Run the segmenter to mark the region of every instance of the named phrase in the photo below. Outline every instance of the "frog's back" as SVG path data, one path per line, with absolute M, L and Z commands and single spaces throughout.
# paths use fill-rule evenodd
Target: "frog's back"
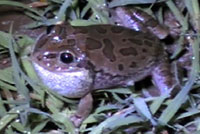
M 104 87 L 109 87 L 110 83 L 119 83 L 119 85 L 129 82 L 129 78 L 133 81 L 137 81 L 142 79 L 150 74 L 152 70 L 164 57 L 164 50 L 162 45 L 158 39 L 154 35 L 147 33 L 138 32 L 124 27 L 109 25 L 93 25 L 95 26 L 83 27 L 77 27 L 77 38 L 79 38 L 79 44 L 84 44 L 85 46 L 84 48 L 87 55 L 90 63 L 93 67 L 96 74 L 96 83 L 105 83 L 109 83 Z M 82 34 L 86 35 L 84 37 L 79 35 Z

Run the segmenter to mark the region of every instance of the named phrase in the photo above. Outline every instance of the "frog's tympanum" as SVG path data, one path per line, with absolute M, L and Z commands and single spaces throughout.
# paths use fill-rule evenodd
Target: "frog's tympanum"
M 172 76 L 166 55 L 162 44 L 156 36 L 147 31 L 145 32 L 134 30 L 120 26 L 110 25 L 106 25 L 78 26 L 74 27 L 69 24 L 62 24 L 54 27 L 54 29 L 48 34 L 42 34 L 38 40 L 32 53 L 32 59 L 35 69 L 39 76 L 46 85 L 47 86 L 54 91 L 69 98 L 81 98 L 77 113 L 71 118 L 76 126 L 80 125 L 84 118 L 88 116 L 92 108 L 92 101 L 91 92 L 98 89 L 108 89 L 114 87 L 125 87 L 133 85 L 137 81 L 141 80 L 148 76 L 152 76 L 154 83 L 162 94 L 170 93 L 173 86 Z

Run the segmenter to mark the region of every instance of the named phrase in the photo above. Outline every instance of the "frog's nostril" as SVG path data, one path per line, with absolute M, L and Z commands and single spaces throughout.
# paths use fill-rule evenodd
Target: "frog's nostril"
M 66 64 L 68 64 L 74 61 L 74 57 L 71 53 L 67 52 L 64 52 L 60 54 L 60 61 Z
M 57 55 L 55 54 L 48 54 L 43 56 L 45 57 L 43 58 L 48 59 L 53 59 L 57 57 Z

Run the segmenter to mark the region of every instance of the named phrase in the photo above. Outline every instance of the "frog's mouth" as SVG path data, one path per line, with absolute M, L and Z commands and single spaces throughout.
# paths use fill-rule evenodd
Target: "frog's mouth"
M 62 72 L 53 72 L 46 69 L 36 63 L 33 63 L 35 70 L 42 81 L 47 87 L 53 91 L 57 92 L 58 94 L 63 95 L 70 98 L 79 98 L 83 96 L 90 91 L 91 83 L 92 85 L 92 79 L 89 70 L 83 69 L 85 68 L 80 68 L 75 71 L 71 72 L 70 71 Z

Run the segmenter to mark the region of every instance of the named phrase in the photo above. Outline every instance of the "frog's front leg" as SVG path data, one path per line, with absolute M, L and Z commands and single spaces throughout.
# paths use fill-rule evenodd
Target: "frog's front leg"
M 161 96 L 162 95 L 167 94 L 173 95 L 176 94 L 178 90 L 178 86 L 177 85 L 173 74 L 172 73 L 171 68 L 169 63 L 166 60 L 164 61 L 157 65 L 157 66 L 152 72 L 153 81 L 156 86 L 157 86 L 160 91 Z
M 91 93 L 89 93 L 82 98 L 81 99 L 78 105 L 78 108 L 76 113 L 71 117 L 71 121 L 74 123 L 75 127 L 79 127 L 85 118 L 88 117 L 89 113 L 90 114 L 93 107 L 93 99 Z

